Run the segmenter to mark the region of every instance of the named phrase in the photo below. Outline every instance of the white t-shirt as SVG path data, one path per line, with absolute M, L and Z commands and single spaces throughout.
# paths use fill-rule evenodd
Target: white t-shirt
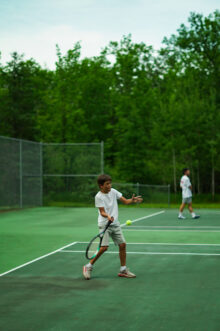
M 118 220 L 118 206 L 117 199 L 119 199 L 122 197 L 122 193 L 112 188 L 110 192 L 106 194 L 100 191 L 96 194 L 95 199 L 95 205 L 97 208 L 104 207 L 106 213 L 114 217 L 114 221 L 111 225 L 118 225 L 120 224 Z M 108 219 L 102 216 L 101 215 L 99 209 L 98 211 L 99 214 L 98 219 L 98 226 L 102 226 L 107 224 Z
M 192 192 L 189 187 L 191 186 L 191 184 L 190 180 L 188 176 L 185 175 L 181 177 L 180 186 L 182 189 L 182 196 L 183 198 L 187 198 L 192 197 Z

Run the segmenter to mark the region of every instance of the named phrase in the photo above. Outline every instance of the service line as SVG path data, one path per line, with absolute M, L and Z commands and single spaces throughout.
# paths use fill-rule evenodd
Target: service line
M 157 212 L 143 217 L 135 219 L 136 220 L 132 220 L 132 224 L 136 222 L 140 221 L 144 219 L 150 218 L 161 214 L 165 212 L 165 210 L 159 212 Z M 120 226 L 122 227 L 126 225 L 127 224 L 125 223 Z
M 72 246 L 76 244 L 77 244 L 77 242 L 73 242 L 60 248 L 47 254 L 41 256 L 30 261 L 16 267 L 5 272 L 0 274 L 0 278 L 1 277 L 10 273 L 26 266 L 40 260 L 45 258 L 58 252 L 70 246 Z

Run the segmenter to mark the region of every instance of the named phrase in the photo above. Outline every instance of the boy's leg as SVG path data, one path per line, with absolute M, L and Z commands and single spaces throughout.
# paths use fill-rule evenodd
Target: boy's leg
M 101 246 L 99 251 L 97 255 L 92 259 L 91 259 L 89 263 L 84 266 L 83 267 L 83 274 L 85 279 L 88 280 L 91 278 L 91 274 L 93 267 L 93 265 L 98 259 L 108 248 L 108 246 Z
M 135 278 L 136 276 L 136 275 L 129 271 L 129 270 L 126 266 L 126 243 L 121 243 L 123 244 L 119 244 L 119 254 L 121 266 L 120 271 L 118 274 L 119 277 L 131 278 Z
M 91 278 L 91 274 L 93 267 L 94 264 L 104 252 L 108 249 L 109 241 L 109 230 L 108 228 L 102 240 L 102 246 L 101 246 L 99 251 L 97 255 L 92 259 L 91 259 L 89 263 L 84 266 L 83 267 L 83 274 L 85 279 L 89 280 Z M 101 232 L 105 229 L 100 227 L 100 232 Z
M 127 267 L 126 266 L 126 243 L 120 226 L 114 226 L 116 227 L 112 227 L 112 231 L 111 236 L 115 244 L 119 246 L 119 251 L 120 263 L 121 265 L 120 270 L 118 274 L 119 277 L 131 278 L 135 278 L 136 276 L 135 274 L 131 273 Z
M 191 214 L 192 212 L 193 214 L 192 202 L 188 204 L 188 208 Z
M 125 267 L 126 265 L 126 243 L 121 243 L 123 244 L 119 244 L 119 255 L 120 259 L 121 267 Z
M 90 264 L 93 265 L 104 252 L 108 250 L 108 246 L 101 246 L 99 251 L 97 255 L 91 260 L 90 259 Z
M 102 244 L 98 253 L 91 261 L 90 259 L 90 264 L 93 265 L 105 251 L 107 251 L 109 245 L 110 229 L 106 229 L 108 230 L 106 231 L 102 240 Z M 99 231 L 101 232 L 103 231 L 105 227 L 99 227 Z
M 197 219 L 201 217 L 200 216 L 195 214 L 195 212 L 193 210 L 192 206 L 192 202 L 189 202 L 188 205 L 189 212 L 190 212 L 193 219 Z
M 185 218 L 182 213 L 185 207 L 186 203 L 183 201 L 181 205 L 180 205 L 178 218 L 181 219 L 185 219 Z
M 181 206 L 180 204 L 179 212 L 182 213 L 186 205 L 186 203 L 182 202 Z

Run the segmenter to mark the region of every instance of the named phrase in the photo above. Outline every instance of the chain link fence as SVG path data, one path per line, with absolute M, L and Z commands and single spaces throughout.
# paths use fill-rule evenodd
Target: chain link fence
M 46 206 L 67 206 L 94 205 L 94 197 L 98 190 L 96 178 L 99 174 L 104 172 L 104 143 L 64 144 L 48 144 L 10 138 L 0 136 L 0 209 L 17 208 L 48 205 Z M 166 185 L 147 185 L 136 183 L 113 183 L 113 187 L 123 193 L 124 197 L 130 197 L 134 194 L 143 196 L 145 202 L 149 204 L 170 204 L 170 187 Z
M 170 185 L 151 185 L 136 183 L 113 183 L 113 187 L 122 193 L 126 197 L 131 197 L 133 193 L 134 194 L 143 196 L 143 201 L 148 204 L 165 205 L 170 206 Z
M 43 188 L 42 173 L 42 144 L 34 142 L 4 137 L 0 136 L 0 141 L 0 206 L 2 209 L 7 208 L 19 208 L 33 206 L 41 206 L 43 197 L 42 188 Z
M 94 178 L 103 172 L 104 164 L 104 143 L 60 144 L 47 144 L 0 136 L 0 209 L 29 207 L 34 206 L 50 205 L 58 203 L 64 204 L 69 202 L 73 202 L 77 203 L 91 201 L 96 188 L 96 184 Z
M 101 173 L 103 173 L 104 163 L 104 143 L 82 143 L 80 144 L 44 144 L 43 150 L 44 194 L 44 204 L 49 205 L 58 205 L 62 206 L 75 205 L 88 205 L 93 202 L 97 187 L 95 178 Z

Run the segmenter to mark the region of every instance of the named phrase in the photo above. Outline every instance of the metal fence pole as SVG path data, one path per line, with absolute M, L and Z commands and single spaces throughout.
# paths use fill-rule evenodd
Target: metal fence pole
M 138 181 L 136 184 L 137 189 L 136 187 L 137 195 L 138 197 L 140 193 L 140 185 Z M 140 203 L 137 203 L 136 206 L 139 207 L 140 205 Z
M 43 144 L 44 143 L 40 142 L 40 205 L 43 206 Z
M 170 207 L 170 183 L 168 186 L 168 207 Z
M 104 171 L 104 143 L 102 140 L 101 145 L 101 172 L 103 175 Z
M 138 182 L 136 183 L 137 189 L 137 196 L 139 196 L 140 192 L 139 194 L 140 190 L 139 191 L 140 186 Z
M 19 150 L 20 155 L 19 159 L 20 167 L 19 171 L 20 173 L 20 208 L 24 207 L 23 206 L 23 171 L 22 156 L 22 140 L 20 140 L 19 146 L 20 152 Z

